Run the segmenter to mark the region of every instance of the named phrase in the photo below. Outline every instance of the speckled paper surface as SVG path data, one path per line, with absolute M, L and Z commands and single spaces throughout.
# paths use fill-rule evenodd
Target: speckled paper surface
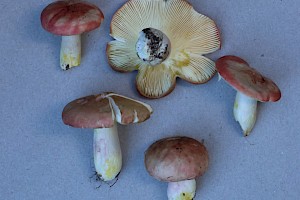
M 299 130 L 300 90 L 300 61 L 299 52 L 300 2 L 296 0 L 259 0 L 255 1 L 205 0 L 189 0 L 197 11 L 214 19 L 220 29 L 222 41 L 222 49 L 208 56 L 214 60 L 224 55 L 233 54 L 242 57 L 263 74 L 275 81 L 282 91 L 282 98 L 279 102 L 259 104 L 257 122 L 251 136 L 247 138 L 242 137 L 240 126 L 233 120 L 232 107 L 235 95 L 235 91 L 223 81 L 218 82 L 217 75 L 205 85 L 192 85 L 178 79 L 175 90 L 167 97 L 157 100 L 144 99 L 137 93 L 134 83 L 136 73 L 117 73 L 109 67 L 105 53 L 106 43 L 112 39 L 109 35 L 109 26 L 113 14 L 125 1 L 121 0 L 103 1 L 89 0 L 102 9 L 105 19 L 101 28 L 82 36 L 83 54 L 81 66 L 65 72 L 59 68 L 59 51 L 61 38 L 53 35 L 42 29 L 39 18 L 42 9 L 52 1 L 14 1 L 2 0 L 0 16 L 1 55 L 0 66 L 0 134 L 0 200 L 60 199 L 108 199 L 115 200 L 136 199 L 141 200 L 166 199 L 167 184 L 157 181 L 148 175 L 144 167 L 143 160 L 144 152 L 151 143 L 163 137 L 178 135 L 189 136 L 199 140 L 203 139 L 210 156 L 210 166 L 206 174 L 197 180 L 197 199 L 218 200 L 222 199 L 241 200 L 267 199 L 278 200 L 297 200 L 300 195 L 300 134 Z M 71 128 L 62 124 L 61 115 L 63 107 L 72 100 L 84 96 L 105 91 L 112 91 L 147 102 L 153 107 L 154 113 L 148 121 L 142 124 L 118 127 L 123 153 L 123 168 L 118 181 L 111 187 L 104 183 L 95 182 L 93 176 L 92 130 Z

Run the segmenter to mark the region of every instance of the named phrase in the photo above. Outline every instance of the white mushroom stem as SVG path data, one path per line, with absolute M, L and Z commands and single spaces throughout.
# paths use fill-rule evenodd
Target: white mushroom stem
M 191 200 L 194 198 L 196 190 L 196 183 L 195 179 L 190 179 L 192 180 L 188 180 L 176 182 L 169 182 L 167 192 L 168 200 Z
M 143 30 L 139 33 L 139 37 L 136 44 L 136 51 L 139 58 L 150 65 L 153 66 L 157 65 L 161 63 L 168 57 L 170 49 L 170 41 L 168 37 L 162 32 L 159 30 L 152 28 L 147 28 Z
M 61 48 L 60 55 L 60 65 L 63 70 L 67 70 L 73 67 L 73 66 L 77 66 L 80 65 L 81 55 L 81 39 L 80 35 L 74 35 L 70 36 L 62 36 Z
M 244 135 L 244 136 L 248 136 L 250 133 L 254 125 L 256 120 L 257 100 L 247 96 L 239 92 L 237 92 L 235 101 L 234 106 L 234 116 L 236 121 L 238 121 L 243 131 Z
M 117 124 L 115 123 L 113 127 L 109 128 L 104 128 L 94 129 L 94 162 L 96 171 L 103 181 L 109 181 L 114 179 L 119 173 L 121 169 L 122 165 L 122 155 L 118 134 L 117 128 Z

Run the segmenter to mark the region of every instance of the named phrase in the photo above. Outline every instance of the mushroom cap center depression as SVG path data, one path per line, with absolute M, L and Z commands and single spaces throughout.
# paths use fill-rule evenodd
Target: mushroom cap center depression
M 137 42 L 136 43 L 136 49 L 138 57 L 150 65 L 153 66 L 157 65 L 161 63 L 168 57 L 170 50 L 170 41 L 168 37 L 161 31 L 153 28 L 145 28 L 139 33 L 139 37 Z

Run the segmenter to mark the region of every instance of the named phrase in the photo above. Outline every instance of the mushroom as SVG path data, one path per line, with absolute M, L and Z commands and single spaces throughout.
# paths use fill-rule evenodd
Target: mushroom
M 142 96 L 153 99 L 160 98 L 168 95 L 174 90 L 176 83 L 176 79 L 179 78 L 194 84 L 203 84 L 210 80 L 216 73 L 215 63 L 204 55 L 217 51 L 221 46 L 221 38 L 217 27 L 214 21 L 208 17 L 197 12 L 189 2 L 185 0 L 129 0 L 113 15 L 110 27 L 110 35 L 115 39 L 108 43 L 106 52 L 109 64 L 115 71 L 124 72 L 138 71 L 135 82 L 137 90 Z
M 142 122 L 148 119 L 152 112 L 152 108 L 148 105 L 142 102 L 120 95 L 113 93 L 103 93 L 103 94 L 87 96 L 73 101 L 67 104 L 63 110 L 62 115 L 63 122 L 67 125 L 78 128 L 94 128 L 94 162 L 97 175 L 104 181 L 113 180 L 120 172 L 122 164 L 122 156 L 118 134 L 117 129 L 117 122 L 123 125 Z
M 274 82 L 268 78 L 264 77 L 257 71 L 249 66 L 249 64 L 244 60 L 238 57 L 234 56 L 225 56 L 218 59 L 216 63 L 216 67 L 219 74 L 223 79 L 235 89 L 237 90 L 236 98 L 235 99 L 233 112 L 236 121 L 239 122 L 245 136 L 249 135 L 256 121 L 256 117 L 257 101 L 263 102 L 267 102 L 269 101 L 273 102 L 277 101 L 281 98 L 281 94 L 280 90 Z
M 188 137 L 175 137 L 165 138 L 157 141 L 150 146 L 145 153 L 145 167 L 149 174 L 158 180 L 166 182 L 170 182 L 168 184 L 167 195 L 169 200 L 189 200 L 194 198 L 196 190 L 196 183 L 195 178 L 204 174 L 208 167 L 208 163 L 209 159 L 207 150 L 203 144 L 196 140 Z
M 72 67 L 80 65 L 81 55 L 81 43 L 80 34 L 93 30 L 99 27 L 104 18 L 103 14 L 99 8 L 92 4 L 87 2 L 75 0 L 68 1 L 57 1 L 50 4 L 42 11 L 41 16 L 41 23 L 43 28 L 49 32 L 57 35 L 61 35 L 62 37 L 60 56 L 60 65 L 63 70 L 67 70 Z

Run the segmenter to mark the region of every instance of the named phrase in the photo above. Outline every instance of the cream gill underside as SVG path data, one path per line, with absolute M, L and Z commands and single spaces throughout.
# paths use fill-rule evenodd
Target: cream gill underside
M 209 18 L 196 12 L 189 3 L 184 0 L 131 0 L 124 4 L 116 13 L 113 17 L 111 24 L 111 35 L 115 40 L 108 43 L 107 53 L 110 64 L 115 70 L 122 71 L 127 71 L 140 70 L 137 79 L 137 85 L 140 92 L 146 96 L 155 97 L 161 96 L 169 92 L 174 87 L 176 76 L 193 83 L 203 83 L 209 80 L 215 73 L 215 63 L 201 55 L 213 52 L 220 48 L 220 40 L 217 28 L 214 22 Z M 141 60 L 137 55 L 135 46 L 140 32 L 146 28 L 154 28 L 163 32 L 170 39 L 171 47 L 170 53 L 166 60 L 159 65 L 155 66 L 150 66 Z M 149 77 L 156 77 L 157 74 L 159 77 L 153 79 Z M 147 73 L 148 79 L 144 74 Z

